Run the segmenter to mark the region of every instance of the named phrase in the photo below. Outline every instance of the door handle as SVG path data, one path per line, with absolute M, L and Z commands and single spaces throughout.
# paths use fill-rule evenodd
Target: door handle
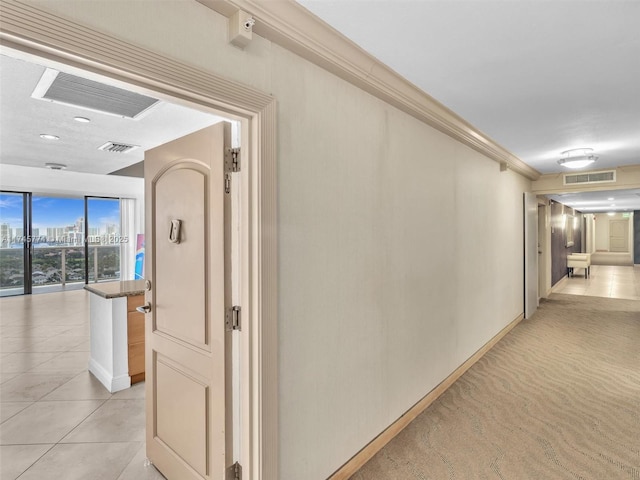
M 176 244 L 179 244 L 181 240 L 181 231 L 182 221 L 178 219 L 172 219 L 170 225 L 169 238 L 169 242 Z
M 146 314 L 151 312 L 151 307 L 149 303 L 146 304 L 141 306 L 136 307 L 136 310 L 141 313 Z

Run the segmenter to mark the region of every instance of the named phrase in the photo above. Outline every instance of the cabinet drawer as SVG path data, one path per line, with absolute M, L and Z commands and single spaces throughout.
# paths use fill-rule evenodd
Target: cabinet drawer
M 145 371 L 145 345 L 142 341 L 142 343 L 138 343 L 129 345 L 128 350 L 129 374 L 131 376 L 146 372 Z
M 127 311 L 130 312 L 135 312 L 138 306 L 142 306 L 145 302 L 145 295 L 137 295 L 133 296 L 128 296 L 127 299 Z
M 127 343 L 132 344 L 140 342 L 144 342 L 145 338 L 145 315 L 138 312 L 129 312 L 127 316 L 127 331 L 128 339 Z

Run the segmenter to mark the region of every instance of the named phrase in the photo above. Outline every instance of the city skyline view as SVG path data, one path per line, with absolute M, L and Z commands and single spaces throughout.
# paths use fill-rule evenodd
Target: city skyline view
M 84 198 L 47 197 L 34 195 L 32 199 L 32 231 L 33 237 L 40 237 L 40 242 L 59 241 L 66 235 L 73 233 L 72 243 L 78 243 L 84 233 Z M 89 235 L 94 236 L 114 234 L 119 234 L 120 214 L 119 199 L 88 198 Z M 21 194 L 0 193 L 0 223 L 2 227 L 3 247 L 17 242 L 21 243 L 22 239 L 15 238 L 23 236 L 23 203 Z
M 26 285 L 34 287 L 78 282 L 114 280 L 120 278 L 120 244 L 129 241 L 120 235 L 120 200 L 89 197 L 87 203 L 88 221 L 85 225 L 85 199 L 33 195 L 31 211 L 31 237 L 26 237 L 24 230 L 24 195 L 0 191 L 0 296 L 23 293 Z M 24 248 L 30 244 L 34 249 Z M 24 266 L 27 261 L 30 267 Z

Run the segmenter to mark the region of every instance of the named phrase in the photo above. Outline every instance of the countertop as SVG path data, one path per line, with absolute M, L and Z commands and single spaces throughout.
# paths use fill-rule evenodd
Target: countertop
M 86 284 L 84 288 L 90 292 L 107 299 L 114 298 L 139 295 L 144 294 L 145 290 L 145 280 L 131 280 L 127 281 L 111 282 Z

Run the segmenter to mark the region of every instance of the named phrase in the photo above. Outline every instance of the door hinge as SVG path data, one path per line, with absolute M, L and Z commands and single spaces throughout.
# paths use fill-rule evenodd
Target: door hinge
M 241 162 L 240 148 L 229 148 L 225 157 L 225 172 L 240 172 L 240 160 Z
M 227 310 L 226 317 L 226 330 L 228 331 L 241 330 L 241 306 L 233 306 Z
M 242 468 L 238 461 L 234 463 L 234 464 L 227 468 L 226 476 L 226 480 L 242 480 Z
M 225 159 L 225 176 L 224 183 L 225 193 L 230 193 L 231 187 L 231 173 L 240 172 L 240 148 L 230 148 L 226 150 Z

